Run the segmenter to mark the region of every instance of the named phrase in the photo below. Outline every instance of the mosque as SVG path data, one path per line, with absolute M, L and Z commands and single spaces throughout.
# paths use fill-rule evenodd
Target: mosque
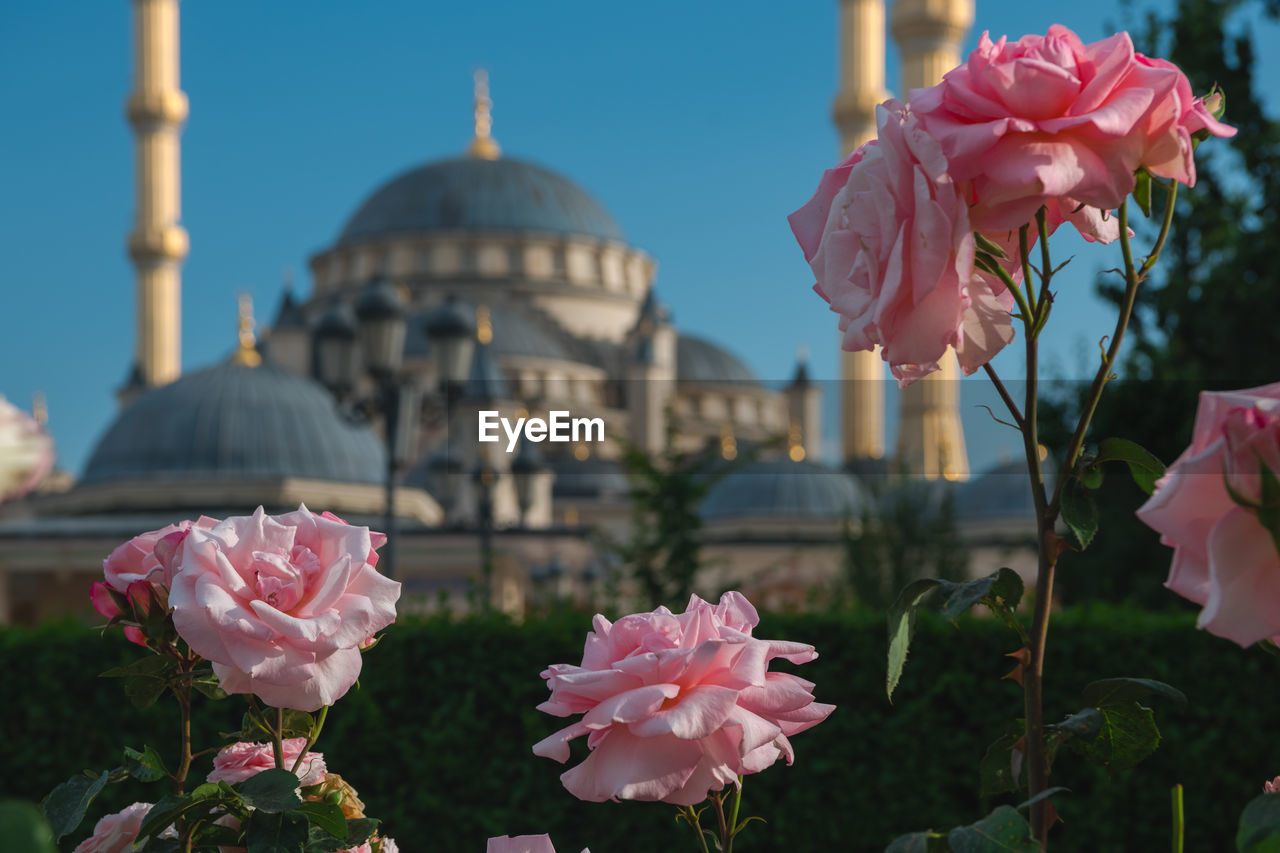
M 396 553 L 386 565 L 405 586 L 404 609 L 471 606 L 479 588 L 501 609 L 516 613 L 549 597 L 590 601 L 620 568 L 609 544 L 626 539 L 631 521 L 623 449 L 710 451 L 731 466 L 701 502 L 707 589 L 732 582 L 766 607 L 797 606 L 841 570 L 844 527 L 870 507 L 867 485 L 851 472 L 885 471 L 884 370 L 878 353 L 843 354 L 840 447 L 852 466 L 833 470 L 813 460 L 822 438 L 820 390 L 802 362 L 785 388 L 767 386 L 735 353 L 715 342 L 679 332 L 655 287 L 656 263 L 591 195 L 561 174 L 503 153 L 492 131 L 486 79 L 477 73 L 474 136 L 465 153 L 409 169 L 376 188 L 354 209 L 333 242 L 310 258 L 311 290 L 304 296 L 286 289 L 270 325 L 257 330 L 249 306 L 242 303 L 240 336 L 229 359 L 183 375 L 180 370 L 181 268 L 188 240 L 179 218 L 179 139 L 188 108 L 178 81 L 178 0 L 134 0 L 136 83 L 125 109 L 137 138 L 136 221 L 127 243 L 137 280 L 137 357 L 120 392 L 121 406 L 74 485 L 0 509 L 0 624 L 84 610 L 88 582 L 100 577 L 102 557 L 127 537 L 188 517 L 292 509 L 301 502 L 380 529 L 393 517 Z M 969 477 L 953 362 L 903 393 L 894 465 L 959 490 L 967 545 L 1006 565 L 1020 558 L 1027 508 L 1008 476 Z M 885 98 L 884 0 L 839 0 L 840 86 L 832 109 L 843 155 L 874 134 L 874 106 Z M 928 84 L 954 65 L 973 17 L 973 0 L 896 0 L 889 25 L 902 57 L 902 91 Z M 607 424 L 606 440 L 488 446 L 474 440 L 481 410 L 514 420 L 568 412 Z M 380 304 L 407 320 L 393 347 L 399 363 L 394 384 L 331 362 L 332 343 L 352 345 Z

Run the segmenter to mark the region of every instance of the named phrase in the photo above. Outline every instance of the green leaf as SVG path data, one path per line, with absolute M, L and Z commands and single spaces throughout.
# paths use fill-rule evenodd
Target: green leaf
M 0 841 L 6 850 L 21 851 L 25 853 L 57 853 L 53 831 L 35 806 L 29 803 L 16 800 L 2 800 L 0 804 Z
M 149 746 L 144 746 L 142 753 L 127 746 L 124 750 L 124 768 L 128 775 L 141 782 L 152 782 L 167 777 L 169 774 L 161 758 L 155 750 Z
M 341 840 L 313 826 L 310 831 L 310 838 L 305 849 L 307 853 L 335 853 L 335 851 L 344 851 L 360 845 L 369 839 L 377 828 L 379 820 L 366 818 L 347 821 L 347 840 Z
M 1120 677 L 1097 680 L 1087 685 L 1082 692 L 1083 701 L 1090 706 L 1099 707 L 1124 704 L 1150 696 L 1158 696 L 1171 700 L 1180 711 L 1187 706 L 1187 698 L 1181 691 L 1163 682 L 1142 678 Z
M 1102 486 L 1104 479 L 1104 469 L 1099 465 L 1091 464 L 1080 469 L 1078 473 L 1080 481 L 1087 489 L 1096 491 Z
M 943 583 L 937 579 L 925 578 L 913 581 L 902 590 L 890 610 L 888 620 L 889 645 L 886 685 L 888 698 L 891 702 L 893 692 L 899 682 L 906 659 L 915 622 L 915 612 L 922 599 Z
M 1131 768 L 1154 752 L 1160 742 L 1160 735 L 1155 723 L 1152 710 L 1132 701 L 1128 706 L 1109 706 L 1099 710 L 1104 718 L 1096 739 L 1080 747 L 1075 740 L 1069 741 L 1073 748 L 1082 752 L 1089 761 L 1114 771 Z
M 1039 853 L 1039 845 L 1033 840 L 1029 823 L 1012 807 L 1003 804 L 985 818 L 971 825 L 954 829 L 948 834 L 947 839 L 953 853 Z
M 127 678 L 137 676 L 146 676 L 158 678 L 163 678 L 177 665 L 175 659 L 156 655 L 152 655 L 135 661 L 129 664 L 104 671 L 98 677 L 111 678 Z
M 1028 809 L 1036 803 L 1055 796 L 1059 793 L 1071 793 L 1068 788 L 1061 786 L 1057 786 L 1046 789 L 1035 796 L 1018 805 L 1016 809 L 1020 811 Z
M 253 812 L 245 823 L 245 840 L 248 853 L 298 853 L 308 841 L 309 835 L 307 817 L 298 812 L 272 813 L 259 810 Z
M 1135 201 L 1146 217 L 1150 218 L 1152 209 L 1151 198 L 1151 175 L 1143 168 L 1139 168 L 1135 175 L 1135 187 L 1132 194 Z
M 72 832 L 79 826 L 90 803 L 109 781 L 110 774 L 104 770 L 99 776 L 95 777 L 83 774 L 72 777 L 54 789 L 45 799 L 42 805 L 44 817 L 48 822 L 57 840 Z
M 190 792 L 181 796 L 170 794 L 163 797 L 154 805 L 143 820 L 138 835 L 139 839 L 160 834 L 182 817 L 192 818 L 209 813 L 220 804 L 234 799 L 235 792 L 223 783 L 206 783 L 198 786 Z
M 1014 781 L 1012 749 L 1021 735 L 1015 734 L 1006 734 L 989 746 L 979 765 L 980 787 L 980 797 L 987 797 L 1018 790 L 1019 785 Z
M 1155 483 L 1165 473 L 1165 466 L 1158 458 L 1134 442 L 1119 438 L 1107 438 L 1100 443 L 1097 463 L 1109 461 L 1121 461 L 1127 464 L 1134 482 L 1148 495 L 1154 493 Z
M 348 833 L 346 818 L 340 807 L 334 804 L 323 802 L 304 802 L 296 811 L 305 815 L 312 826 L 319 828 L 329 835 L 345 841 Z
M 1280 853 L 1280 794 L 1262 794 L 1250 802 L 1241 814 L 1236 841 L 1236 850 L 1240 853 Z
M 885 853 L 951 853 L 951 849 L 943 834 L 930 831 L 924 831 L 901 836 L 895 840 L 886 848 Z
M 1103 713 L 1097 707 L 1089 707 L 1070 716 L 1060 723 L 1045 725 L 1046 731 L 1057 732 L 1086 741 L 1092 741 L 1100 732 L 1104 723 Z
M 1077 479 L 1072 479 L 1065 488 L 1062 497 L 1062 518 L 1075 538 L 1075 543 L 1078 550 L 1086 549 L 1096 534 L 1099 524 L 1098 509 L 1094 495 Z
M 125 679 L 124 688 L 126 694 L 135 708 L 144 709 L 153 705 L 164 692 L 167 687 L 167 683 L 164 679 L 148 676 L 136 676 Z
M 957 584 L 945 581 L 940 583 L 941 588 L 950 593 L 941 610 L 942 615 L 950 619 L 954 619 L 978 603 L 989 604 L 989 599 L 998 599 L 1012 610 L 1016 608 L 1023 594 L 1023 583 L 1020 576 L 1010 568 L 1004 567 L 985 577 Z
M 299 784 L 298 777 L 290 771 L 277 768 L 272 768 L 261 772 L 233 786 L 247 805 L 260 811 L 271 813 L 279 813 L 295 809 L 302 803 L 297 791 Z
M 215 674 L 210 670 L 196 673 L 191 680 L 191 685 L 193 689 L 210 699 L 215 701 L 228 698 L 228 694 L 222 689 Z

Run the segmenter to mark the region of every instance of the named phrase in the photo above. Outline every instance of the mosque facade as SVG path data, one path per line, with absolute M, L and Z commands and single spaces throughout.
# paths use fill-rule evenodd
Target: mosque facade
M 26 501 L 0 517 L 0 622 L 32 622 L 52 612 L 85 610 L 84 593 L 110 549 L 130 536 L 187 517 L 288 510 L 302 502 L 378 528 L 391 500 L 398 529 L 393 570 L 405 584 L 406 608 L 472 607 L 481 570 L 493 605 L 514 612 L 550 597 L 588 601 L 618 569 L 607 543 L 626 539 L 631 521 L 624 449 L 700 451 L 714 454 L 730 467 L 702 501 L 708 589 L 731 581 L 767 606 L 797 606 L 840 571 L 845 526 L 862 518 L 871 498 L 857 476 L 813 461 L 821 440 L 820 392 L 801 363 L 785 388 L 766 386 L 734 352 L 710 340 L 680 332 L 656 290 L 657 264 L 589 193 L 551 169 L 502 153 L 492 131 L 486 80 L 477 75 L 475 135 L 464 155 L 430 162 L 392 177 L 358 204 L 333 242 L 310 258 L 311 290 L 305 296 L 286 291 L 269 326 L 257 331 L 246 305 L 234 354 L 223 362 L 180 376 L 181 266 L 188 240 L 181 223 L 179 138 L 188 105 L 179 85 L 178 0 L 135 0 L 135 86 L 125 108 L 137 138 L 137 217 L 127 245 L 136 270 L 137 344 L 117 417 L 104 433 L 75 487 Z M 874 463 L 889 456 L 911 473 L 972 491 L 963 504 L 991 514 L 970 545 L 1016 553 L 1008 535 L 1012 513 L 991 502 L 993 481 L 970 479 L 959 415 L 955 363 L 903 393 L 897 449 L 888 454 L 884 436 L 883 365 L 877 353 L 842 355 L 841 445 L 844 458 Z M 347 319 L 375 279 L 392 284 L 408 315 L 396 446 L 388 448 L 382 414 L 355 404 L 378 390 L 365 378 L 338 396 L 317 381 L 317 331 Z M 839 0 L 840 86 L 832 109 L 843 155 L 874 133 L 874 105 L 884 99 L 884 0 Z M 904 90 L 930 83 L 955 63 L 974 14 L 971 0 L 897 0 L 889 24 L 902 56 Z M 608 425 L 606 440 L 541 444 L 538 454 L 479 444 L 474 438 L 481 409 L 514 420 L 567 412 Z M 460 318 L 474 336 L 463 382 L 443 383 L 449 354 L 428 331 L 443 318 Z M 390 452 L 396 483 L 385 487 Z M 1018 494 L 999 506 L 1020 508 Z

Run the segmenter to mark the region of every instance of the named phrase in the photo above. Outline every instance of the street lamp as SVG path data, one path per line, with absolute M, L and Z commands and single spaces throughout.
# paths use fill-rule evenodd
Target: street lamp
M 404 304 L 396 288 L 384 278 L 376 277 L 365 287 L 357 301 L 354 313 L 346 303 L 337 300 L 322 316 L 317 326 L 314 339 L 314 369 L 318 379 L 341 401 L 355 389 L 359 373 L 356 347 L 358 342 L 362 364 L 378 387 L 374 399 L 355 402 L 355 407 L 369 413 L 376 411 L 383 415 L 387 463 L 385 475 L 385 530 L 387 538 L 380 564 L 382 572 L 388 577 L 394 577 L 397 524 L 394 502 L 395 477 L 401 461 L 400 440 L 402 411 L 413 413 L 413 406 L 408 400 L 411 390 L 404 382 L 401 373 L 407 318 Z
M 438 381 L 449 396 L 464 383 L 469 373 L 476 339 L 477 328 L 474 311 L 452 294 L 443 303 L 427 315 L 423 324 L 434 355 Z

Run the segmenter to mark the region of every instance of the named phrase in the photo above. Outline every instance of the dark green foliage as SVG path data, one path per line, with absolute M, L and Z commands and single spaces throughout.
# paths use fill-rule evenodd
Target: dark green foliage
M 519 627 L 499 618 L 462 622 L 401 620 L 366 658 L 360 685 L 334 707 L 318 744 L 332 770 L 349 780 L 401 849 L 475 853 L 489 836 L 549 832 L 560 850 L 640 851 L 693 849 L 689 829 L 675 822 L 675 806 L 641 803 L 580 803 L 564 791 L 557 777 L 567 768 L 532 754 L 531 745 L 569 722 L 535 710 L 548 694 L 538 673 L 553 662 L 579 662 L 590 616 L 572 613 Z M 793 738 L 797 764 L 779 765 L 746 781 L 742 814 L 766 817 L 735 841 L 735 851 L 881 851 L 896 837 L 931 826 L 941 832 L 975 823 L 1002 803 L 1017 804 L 1026 797 L 980 798 L 978 761 L 1021 713 L 1021 690 L 1002 676 L 1018 639 L 996 620 L 963 618 L 958 626 L 926 611 L 917 622 L 913 656 L 890 706 L 884 698 L 885 621 L 877 616 L 768 616 L 757 635 L 813 643 L 822 656 L 805 666 L 778 665 L 815 682 L 817 700 L 838 705 L 828 721 Z M 1066 611 L 1055 618 L 1048 643 L 1046 718 L 1060 721 L 1079 711 L 1084 687 L 1099 678 L 1140 675 L 1173 684 L 1189 697 L 1186 711 L 1152 699 L 1162 736 L 1159 748 L 1134 769 L 1110 773 L 1063 749 L 1057 757 L 1051 782 L 1074 792 L 1054 801 L 1065 822 L 1054 831 L 1062 849 L 1118 853 L 1169 849 L 1168 791 L 1178 781 L 1187 788 L 1187 851 L 1229 850 L 1244 807 L 1279 770 L 1274 746 L 1274 709 L 1280 702 L 1280 659 L 1195 631 L 1190 616 L 1158 616 L 1131 610 Z M 26 699 L 0 703 L 0 724 L 7 733 L 0 798 L 37 799 L 77 771 L 120 766 L 122 745 L 151 745 L 173 767 L 178 713 L 167 698 L 140 712 L 122 694 L 119 683 L 95 675 L 143 654 L 116 636 L 103 639 L 79 626 L 0 631 L 0 683 L 16 687 Z M 156 801 L 165 783 L 108 785 L 62 848 L 69 851 L 102 815 L 138 800 Z M 237 730 L 244 703 L 234 698 L 197 703 L 195 741 L 200 747 L 216 744 L 216 732 Z M 196 760 L 188 790 L 201 782 L 211 766 L 209 756 Z

